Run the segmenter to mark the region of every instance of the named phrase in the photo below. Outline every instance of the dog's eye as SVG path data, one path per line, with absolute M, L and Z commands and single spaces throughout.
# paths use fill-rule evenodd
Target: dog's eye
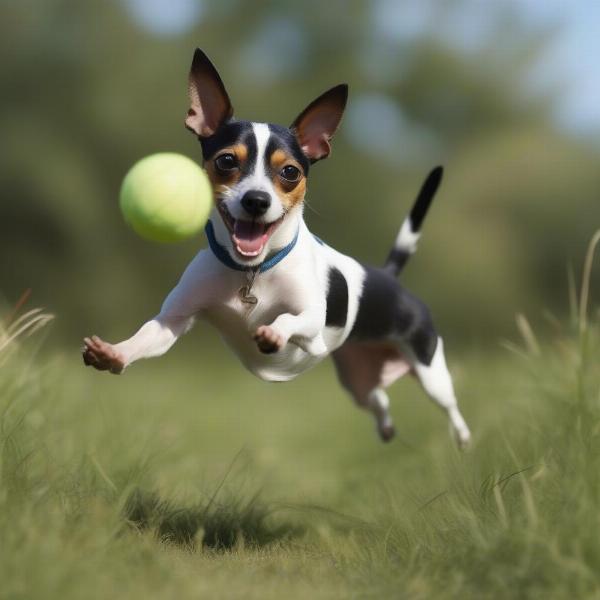
M 299 180 L 301 174 L 299 169 L 292 165 L 288 165 L 283 168 L 280 173 L 280 176 L 287 181 L 294 182 Z
M 226 153 L 219 156 L 215 159 L 215 165 L 217 169 L 221 172 L 229 172 L 239 167 L 238 161 L 235 155 L 230 153 Z

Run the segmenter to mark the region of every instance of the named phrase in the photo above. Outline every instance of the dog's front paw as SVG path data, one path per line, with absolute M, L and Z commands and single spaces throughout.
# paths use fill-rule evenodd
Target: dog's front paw
M 90 338 L 84 338 L 84 347 L 82 351 L 83 359 L 86 366 L 92 366 L 98 370 L 107 370 L 114 374 L 119 374 L 125 369 L 125 362 L 124 358 L 115 348 L 112 344 L 103 341 L 97 335 Z
M 275 331 L 271 326 L 265 325 L 258 327 L 253 337 L 259 349 L 262 353 L 269 354 L 277 352 L 285 346 L 285 340 L 283 336 Z

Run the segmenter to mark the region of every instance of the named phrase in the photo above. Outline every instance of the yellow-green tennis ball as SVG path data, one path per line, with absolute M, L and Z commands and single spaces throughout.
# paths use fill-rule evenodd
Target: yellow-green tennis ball
M 198 233 L 206 224 L 212 205 L 212 192 L 210 183 L 203 169 L 187 157 L 174 153 L 158 153 L 144 158 L 135 164 L 125 176 L 120 193 L 120 207 L 125 220 L 137 234 L 148 240 L 159 242 L 172 242 L 186 239 Z

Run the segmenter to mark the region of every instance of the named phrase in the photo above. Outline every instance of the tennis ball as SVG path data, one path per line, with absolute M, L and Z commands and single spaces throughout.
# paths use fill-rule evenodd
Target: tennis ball
M 142 159 L 131 168 L 124 178 L 120 192 L 120 207 L 125 220 L 137 234 L 147 240 L 159 242 L 174 242 L 191 237 L 200 231 L 207 221 L 212 205 L 212 190 L 208 179 L 202 168 L 189 158 L 175 153 L 157 153 Z

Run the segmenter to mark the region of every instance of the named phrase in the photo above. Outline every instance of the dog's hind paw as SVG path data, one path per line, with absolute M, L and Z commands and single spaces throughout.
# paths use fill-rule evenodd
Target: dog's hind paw
M 377 428 L 380 437 L 383 442 L 389 442 L 395 437 L 396 433 L 394 425 L 390 422 Z
M 458 446 L 460 450 L 466 450 L 469 448 L 471 441 L 471 434 L 465 423 L 461 427 L 452 427 L 451 430 Z
M 114 374 L 121 374 L 125 367 L 125 361 L 122 355 L 115 349 L 113 345 L 100 339 L 97 335 L 90 338 L 84 338 L 84 346 L 82 350 L 83 360 L 86 366 L 92 366 L 98 370 L 107 370 Z

